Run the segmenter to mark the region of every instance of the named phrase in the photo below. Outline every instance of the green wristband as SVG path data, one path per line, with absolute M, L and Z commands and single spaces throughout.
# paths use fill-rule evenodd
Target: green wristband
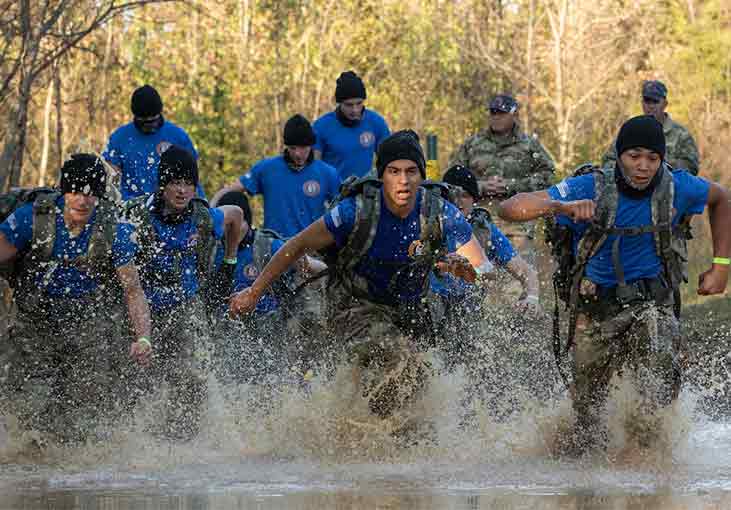
M 722 257 L 715 257 L 711 260 L 713 264 L 726 265 L 726 266 L 731 265 L 731 260 L 730 258 Z
M 223 261 L 225 264 L 236 265 L 237 263 L 237 258 L 224 258 Z
M 138 338 L 137 341 L 138 344 L 146 345 L 148 350 L 152 349 L 152 345 L 149 339 L 148 338 L 143 336 L 143 337 Z

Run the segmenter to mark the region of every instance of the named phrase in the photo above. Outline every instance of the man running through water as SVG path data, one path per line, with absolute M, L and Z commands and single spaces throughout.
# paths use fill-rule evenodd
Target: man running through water
M 276 279 L 305 254 L 323 250 L 330 252 L 329 321 L 334 353 L 352 362 L 355 376 L 373 414 L 387 419 L 422 394 L 430 372 L 429 364 L 423 358 L 422 351 L 433 331 L 429 314 L 423 299 L 429 290 L 429 274 L 435 267 L 470 281 L 481 280 L 492 268 L 466 219 L 457 209 L 438 194 L 420 186 L 425 178 L 425 159 L 416 132 L 405 130 L 393 134 L 380 145 L 377 154 L 378 179 L 362 180 L 352 187 L 352 193 L 302 232 L 290 240 L 275 254 L 251 287 L 232 296 L 230 306 L 232 313 L 239 314 L 251 312 Z

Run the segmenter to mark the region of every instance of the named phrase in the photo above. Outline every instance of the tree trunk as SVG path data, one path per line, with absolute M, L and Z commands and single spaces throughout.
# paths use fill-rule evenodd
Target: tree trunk
M 62 166 L 64 158 L 63 139 L 63 113 L 61 73 L 60 65 L 54 66 L 53 80 L 55 92 L 56 124 L 56 155 L 55 159 L 56 163 L 55 168 L 58 169 Z M 54 178 L 51 182 L 55 182 Z
M 47 171 L 50 148 L 51 111 L 53 104 L 52 105 L 54 85 L 53 80 L 49 84 L 44 109 L 44 119 L 42 137 L 42 147 L 38 181 L 38 185 L 45 186 Z

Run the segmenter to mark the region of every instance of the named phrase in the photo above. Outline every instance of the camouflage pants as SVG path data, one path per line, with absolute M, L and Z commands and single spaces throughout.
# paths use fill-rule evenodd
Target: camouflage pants
M 207 397 L 207 381 L 211 362 L 210 329 L 202 302 L 197 298 L 169 310 L 152 314 L 152 335 L 153 357 L 148 367 L 131 367 L 138 375 L 132 379 L 137 382 L 137 395 L 153 392 L 164 385 L 168 388 L 164 411 L 165 417 L 158 434 L 171 439 L 190 439 L 198 435 L 203 410 Z
M 423 336 L 430 327 L 418 318 L 393 307 L 347 298 L 333 308 L 330 321 L 332 337 L 339 343 L 336 348 L 352 365 L 363 395 L 368 401 L 370 410 L 379 417 L 386 418 L 403 409 L 423 394 L 432 369 L 418 347 L 423 341 Z M 331 303 L 339 301 L 332 299 Z
M 603 439 L 604 433 L 601 425 L 603 408 L 609 391 L 609 382 L 614 374 L 623 371 L 630 373 L 642 400 L 643 407 L 649 417 L 656 410 L 669 405 L 676 399 L 680 389 L 680 372 L 676 352 L 680 334 L 678 322 L 673 313 L 672 306 L 658 306 L 653 302 L 645 302 L 619 311 L 616 315 L 600 321 L 585 315 L 579 315 L 574 355 L 575 365 L 574 383 L 575 389 L 573 404 L 577 420 L 577 443 L 583 447 L 594 446 Z
M 112 393 L 112 358 L 110 344 L 120 339 L 120 325 L 124 323 L 121 306 L 96 306 L 86 303 L 77 307 L 62 303 L 48 302 L 45 307 L 53 311 L 53 316 L 37 311 L 32 313 L 20 311 L 0 355 L 2 370 L 2 394 L 8 411 L 16 415 L 25 428 L 48 434 L 62 442 L 81 442 L 103 431 L 104 426 L 110 422 L 114 399 Z

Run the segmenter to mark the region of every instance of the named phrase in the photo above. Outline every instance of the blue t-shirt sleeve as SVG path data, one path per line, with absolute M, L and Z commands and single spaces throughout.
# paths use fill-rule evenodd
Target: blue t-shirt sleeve
M 213 234 L 216 239 L 222 239 L 224 234 L 224 214 L 222 209 L 218 208 L 210 208 L 209 211 L 213 220 Z
M 489 250 L 486 254 L 487 258 L 493 263 L 497 265 L 503 266 L 505 265 L 516 256 L 516 252 L 509 240 L 494 224 L 491 224 L 491 245 Z
M 443 238 L 450 253 L 454 252 L 469 241 L 473 234 L 472 229 L 466 218 L 462 214 L 453 204 L 445 201 L 442 213 L 443 215 L 443 228 L 444 226 Z
M 273 239 L 271 245 L 271 253 L 269 254 L 274 255 L 285 243 L 285 241 L 277 239 Z
M 708 201 L 708 197 L 710 189 L 710 183 L 706 180 L 702 178 L 694 176 L 686 171 L 674 171 L 675 187 L 677 191 L 675 193 L 675 207 L 679 214 L 689 215 L 702 214 Z
M 259 162 L 252 167 L 248 173 L 240 177 L 239 181 L 244 188 L 249 194 L 254 195 L 261 193 L 261 188 L 260 177 L 262 170 L 262 162 Z
M 594 199 L 594 174 L 587 174 L 576 177 L 567 178 L 549 188 L 548 193 L 551 199 L 563 202 L 588 199 Z
M 388 126 L 385 120 L 381 116 L 380 121 L 379 132 L 377 136 L 376 142 L 376 146 L 380 145 L 381 142 L 391 134 Z
M 339 203 L 339 204 L 324 214 L 323 219 L 328 230 L 334 237 L 338 248 L 343 247 L 347 241 L 347 239 L 353 229 L 355 220 L 355 202 L 353 198 L 348 198 Z
M 121 145 L 118 141 L 117 131 L 115 131 L 110 137 L 106 147 L 102 155 L 105 160 L 111 164 L 121 169 L 123 166 L 122 152 Z
M 22 251 L 28 248 L 32 240 L 33 220 L 33 204 L 26 204 L 18 209 L 13 213 L 0 225 L 0 232 L 2 232 L 8 242 L 14 246 L 18 251 Z
M 324 150 L 324 134 L 323 123 L 321 119 L 317 119 L 314 123 L 312 127 L 315 133 L 316 137 L 316 143 L 312 146 L 312 150 L 318 150 L 321 154 Z
M 115 238 L 112 247 L 112 257 L 115 268 L 120 268 L 132 262 L 138 250 L 138 246 L 132 239 L 135 228 L 131 223 L 121 222 L 117 225 Z

